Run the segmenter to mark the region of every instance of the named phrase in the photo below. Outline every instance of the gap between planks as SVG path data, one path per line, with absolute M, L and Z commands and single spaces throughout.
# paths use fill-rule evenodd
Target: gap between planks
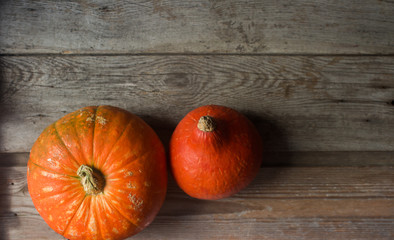
M 0 53 L 0 57 L 60 57 L 64 56 L 81 57 L 85 57 L 116 56 L 181 56 L 263 56 L 294 57 L 355 57 L 394 57 L 394 53 L 384 54 L 385 53 L 380 54 L 372 53 L 371 54 L 365 53 L 227 53 L 193 52 L 168 52 L 148 53 L 116 52 L 110 53 L 106 52 L 86 53 L 80 53 L 74 52 L 68 51 L 70 52 L 48 53 L 44 52 L 40 53 Z

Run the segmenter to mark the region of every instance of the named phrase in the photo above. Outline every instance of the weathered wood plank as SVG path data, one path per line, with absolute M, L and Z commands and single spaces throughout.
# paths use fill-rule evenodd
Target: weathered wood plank
M 367 216 L 363 217 L 326 217 L 322 216 L 310 217 L 297 217 L 269 218 L 264 216 L 248 218 L 239 218 L 235 215 L 229 217 L 218 214 L 211 214 L 204 213 L 199 216 L 165 216 L 159 215 L 150 226 L 140 233 L 128 240 L 141 239 L 158 239 L 162 240 L 173 239 L 263 239 L 281 239 L 285 240 L 302 239 L 362 239 L 391 240 L 394 236 L 393 230 L 394 226 L 394 217 L 371 217 Z M 9 240 L 25 240 L 27 235 L 32 239 L 65 239 L 50 229 L 37 213 L 34 214 L 22 213 L 20 216 L 2 216 L 2 220 L 7 232 L 4 239 Z M 354 207 L 354 202 L 346 204 L 339 204 L 334 201 L 321 201 L 320 204 L 327 204 L 334 208 L 338 207 L 345 208 Z M 376 202 L 365 200 L 363 204 L 359 204 L 355 211 L 373 206 Z M 282 203 L 282 205 L 291 204 L 293 208 L 300 207 L 309 208 L 308 203 L 305 203 L 301 206 L 297 204 L 287 203 Z M 387 200 L 384 207 L 393 207 Z M 204 205 L 198 207 L 203 208 Z
M 264 139 L 266 151 L 394 151 L 394 57 L 359 57 L 247 56 L 45 56 L 4 56 L 0 58 L 1 82 L 0 152 L 28 152 L 36 138 L 45 127 L 62 116 L 83 106 L 108 104 L 124 108 L 140 116 L 153 126 L 166 144 L 178 121 L 188 112 L 198 106 L 208 104 L 220 104 L 235 108 L 248 116 L 256 125 Z
M 338 218 L 332 217 L 301 218 L 269 219 L 258 219 L 222 220 L 220 216 L 200 221 L 191 218 L 174 221 L 174 218 L 159 218 L 150 225 L 152 230 L 147 229 L 132 239 L 214 239 L 251 239 L 262 240 L 279 239 L 283 240 L 304 239 L 363 239 L 367 240 L 372 239 L 380 239 L 389 240 L 393 238 L 393 218 L 365 218 L 359 219 L 350 217 Z M 340 207 L 350 207 L 348 206 L 337 206 Z M 321 202 L 322 205 L 327 202 Z
M 393 167 L 298 167 L 294 168 L 262 168 L 258 176 L 252 184 L 244 190 L 232 197 L 217 201 L 203 201 L 190 198 L 181 191 L 171 179 L 170 183 L 167 198 L 157 218 L 146 230 L 136 236 L 135 239 L 320 239 L 324 238 L 337 239 L 391 239 L 394 235 L 394 174 Z M 8 205 L 7 211 L 1 211 L 0 229 L 8 235 L 9 239 L 19 239 L 31 232 L 35 239 L 60 239 L 60 237 L 48 228 L 35 209 L 27 192 L 25 175 L 27 167 L 1 167 L 3 173 L 0 177 L 1 186 L 1 194 L 0 206 Z
M 336 54 L 340 53 L 353 54 L 394 54 L 394 3 L 390 1 L 356 0 L 340 1 L 276 0 L 262 1 L 238 0 L 224 1 L 217 0 L 187 1 L 183 0 L 169 1 L 164 0 L 144 1 L 110 1 L 94 0 L 84 1 L 80 0 L 72 1 L 31 1 L 19 0 L 15 1 L 3 1 L 0 10 L 0 53 L 171 53 L 281 53 Z

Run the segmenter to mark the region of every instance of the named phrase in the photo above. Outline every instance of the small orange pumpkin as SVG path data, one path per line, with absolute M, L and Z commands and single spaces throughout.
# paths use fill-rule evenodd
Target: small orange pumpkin
M 218 199 L 230 196 L 238 192 L 245 187 L 254 179 L 258 172 L 261 164 L 262 156 L 262 143 L 261 138 L 256 129 L 248 119 L 236 111 L 228 107 L 213 105 L 209 105 L 200 107 L 190 112 L 180 121 L 171 138 L 170 145 L 170 162 L 173 175 L 178 185 L 190 196 L 201 199 Z
M 167 182 L 166 160 L 163 145 L 154 131 L 142 120 L 136 116 L 124 110 L 109 106 L 86 107 L 65 116 L 45 129 L 39 137 L 31 150 L 27 173 L 28 189 L 34 204 L 39 213 L 52 229 L 70 239 L 123 239 L 137 233 L 151 223 L 162 205 L 166 194 Z

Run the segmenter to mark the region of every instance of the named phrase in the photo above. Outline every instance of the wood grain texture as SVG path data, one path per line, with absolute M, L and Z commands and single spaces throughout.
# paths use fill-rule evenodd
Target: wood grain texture
M 206 0 L 198 1 L 183 0 L 169 1 L 164 0 L 144 1 L 110 1 L 94 0 L 84 1 L 80 0 L 70 1 L 32 1 L 19 0 L 15 1 L 2 1 L 0 11 L 0 53 L 7 53 L 164 53 L 269 53 L 336 54 L 340 53 L 353 54 L 394 54 L 394 3 L 390 1 L 375 0 L 321 1 L 295 0 L 237 1 Z
M 0 58 L 1 79 L 1 109 L 3 113 L 0 119 L 0 152 L 28 152 L 33 143 L 45 127 L 64 115 L 87 105 L 114 105 L 128 110 L 140 116 L 152 126 L 166 144 L 176 125 L 186 113 L 199 106 L 207 104 L 219 104 L 234 108 L 249 117 L 259 130 L 264 139 L 266 151 L 394 151 L 394 145 L 394 57 L 362 57 L 350 56 L 346 57 L 268 56 L 57 56 L 4 56 Z
M 158 216 L 150 226 L 132 239 L 320 239 L 324 238 L 335 239 L 392 239 L 394 235 L 394 167 L 294 167 L 292 168 L 262 168 L 258 176 L 249 187 L 232 197 L 216 201 L 205 201 L 193 199 L 187 196 L 178 188 L 174 182 L 170 181 L 167 198 Z M 0 175 L 1 189 L 1 207 L 8 201 L 9 205 L 7 209 L 2 208 L 0 226 L 10 240 L 23 239 L 28 235 L 35 239 L 61 239 L 61 237 L 48 228 L 35 209 L 28 194 L 25 175 L 26 167 L 0 167 L 1 172 L 8 173 Z

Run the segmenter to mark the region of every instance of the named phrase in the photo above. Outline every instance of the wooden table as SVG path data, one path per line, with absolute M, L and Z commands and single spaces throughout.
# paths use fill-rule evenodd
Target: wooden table
M 176 123 L 190 110 L 205 104 L 220 104 L 234 108 L 249 117 L 259 130 L 265 142 L 264 163 L 257 178 L 249 187 L 232 197 L 216 201 L 204 201 L 189 198 L 170 180 L 167 198 L 159 214 L 152 224 L 132 239 L 394 239 L 394 2 L 386 0 L 310 1 L 305 0 L 225 1 L 156 0 L 152 1 L 48 1 L 28 1 L 17 0 L 0 2 L 0 239 L 64 239 L 48 227 L 33 206 L 26 184 L 26 165 L 30 148 L 43 129 L 58 118 L 83 106 L 108 104 L 124 108 L 140 116 L 154 128 L 166 146 Z

